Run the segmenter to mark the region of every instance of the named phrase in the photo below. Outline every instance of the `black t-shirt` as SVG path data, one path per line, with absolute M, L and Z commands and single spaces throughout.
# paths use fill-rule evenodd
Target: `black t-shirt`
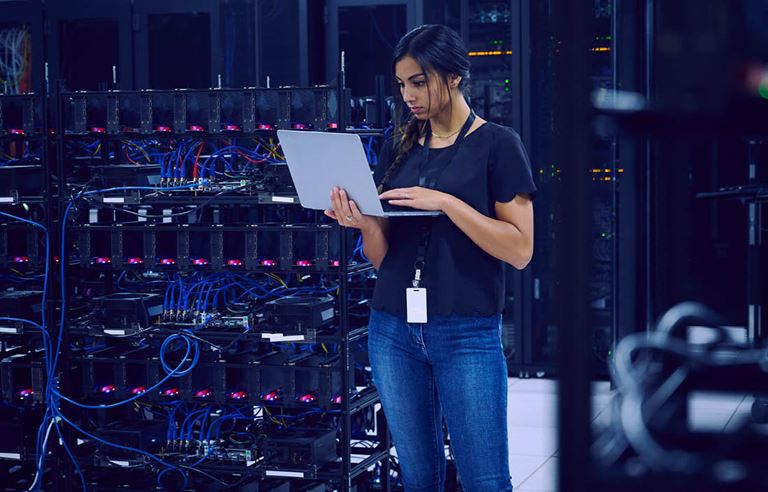
M 411 287 L 421 227 L 424 222 L 432 222 L 432 232 L 425 258 L 421 287 L 427 288 L 428 314 L 440 315 L 490 316 L 501 312 L 504 304 L 504 277 L 503 262 L 484 252 L 446 216 L 434 217 L 391 217 L 387 253 L 380 266 L 371 308 L 406 318 L 406 289 Z M 482 214 L 495 218 L 495 202 L 508 203 L 519 193 L 534 195 L 536 190 L 528 157 L 518 134 L 508 127 L 487 122 L 465 137 L 452 160 L 450 147 L 430 150 L 425 172 L 440 174 L 434 189 L 456 196 Z M 385 189 L 419 186 L 419 163 L 422 158 L 422 146 L 416 143 L 405 160 L 391 177 Z M 374 175 L 377 186 L 396 153 L 391 138 L 383 146 Z

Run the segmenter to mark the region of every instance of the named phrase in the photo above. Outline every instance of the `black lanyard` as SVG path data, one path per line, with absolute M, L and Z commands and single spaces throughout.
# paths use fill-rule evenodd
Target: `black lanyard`
M 458 151 L 460 145 L 466 136 L 476 117 L 474 111 L 470 110 L 470 113 L 453 145 L 448 149 L 449 155 L 447 162 L 440 171 L 434 174 L 431 179 L 427 179 L 426 173 L 430 149 L 429 145 L 431 133 L 431 126 L 428 130 L 425 136 L 422 152 L 422 158 L 419 164 L 419 186 L 433 189 L 437 182 L 443 170 L 450 166 Z M 418 288 L 421 281 L 421 273 L 424 268 L 426 252 L 431 236 L 433 220 L 429 220 L 424 222 L 420 229 L 421 237 L 418 247 L 416 259 L 414 264 L 415 274 L 414 278 L 412 282 L 414 288 Z

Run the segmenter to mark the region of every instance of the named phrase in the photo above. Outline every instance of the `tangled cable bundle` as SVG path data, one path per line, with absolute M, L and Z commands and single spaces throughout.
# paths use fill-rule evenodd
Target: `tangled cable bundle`
M 31 89 L 30 85 L 31 79 L 31 50 L 29 33 L 25 26 L 21 28 L 11 28 L 0 30 L 0 92 L 8 94 L 18 94 L 27 92 Z

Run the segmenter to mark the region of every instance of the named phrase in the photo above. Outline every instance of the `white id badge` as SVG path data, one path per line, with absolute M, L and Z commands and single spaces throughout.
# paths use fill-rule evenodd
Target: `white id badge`
M 406 291 L 407 319 L 407 323 L 427 323 L 427 292 L 426 288 L 408 288 Z

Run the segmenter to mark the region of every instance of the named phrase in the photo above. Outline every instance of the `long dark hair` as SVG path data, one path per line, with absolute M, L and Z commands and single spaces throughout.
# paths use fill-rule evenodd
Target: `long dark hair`
M 456 31 L 446 26 L 438 24 L 426 24 L 413 29 L 402 37 L 394 49 L 392 65 L 393 75 L 397 63 L 407 56 L 412 57 L 420 66 L 427 79 L 427 87 L 429 91 L 429 73 L 435 73 L 445 86 L 451 102 L 449 76 L 455 74 L 461 77 L 458 89 L 465 97 L 468 92 L 470 76 L 470 62 L 464 42 Z M 419 125 L 419 121 L 412 113 L 404 123 L 403 116 L 407 109 L 401 97 L 396 96 L 395 114 L 393 119 L 396 125 L 394 140 L 397 151 L 394 158 L 385 173 L 379 186 L 379 193 L 386 187 L 391 177 L 399 167 L 417 140 L 427 132 L 428 120 Z

